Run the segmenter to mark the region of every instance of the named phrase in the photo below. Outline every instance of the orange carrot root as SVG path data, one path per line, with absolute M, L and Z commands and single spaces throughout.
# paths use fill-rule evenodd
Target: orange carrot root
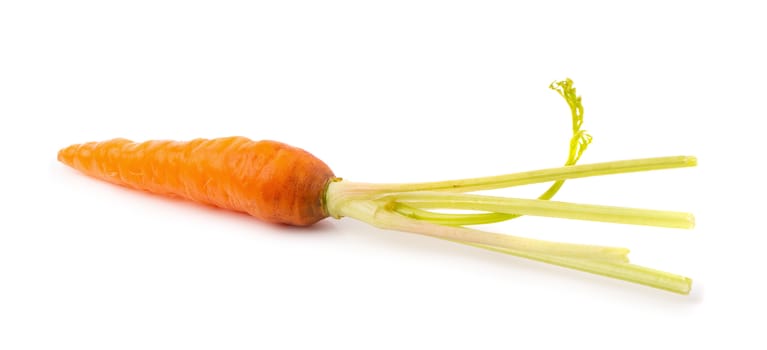
M 178 197 L 231 210 L 244 212 L 267 222 L 304 226 L 310 225 L 328 216 L 323 203 L 324 189 L 335 176 L 326 164 L 306 151 L 275 141 L 253 141 L 243 137 L 230 137 L 214 139 L 198 139 L 186 142 L 168 141 L 150 141 L 139 143 L 121 139 L 73 145 L 59 151 L 58 160 L 88 175 L 113 183 L 162 195 Z

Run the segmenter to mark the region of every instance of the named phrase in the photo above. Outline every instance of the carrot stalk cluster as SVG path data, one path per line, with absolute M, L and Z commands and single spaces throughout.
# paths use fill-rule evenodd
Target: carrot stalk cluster
M 679 156 L 622 161 L 549 169 L 533 172 L 506 175 L 510 181 L 498 181 L 500 177 L 464 180 L 422 184 L 380 185 L 340 181 L 331 183 L 326 193 L 329 213 L 335 217 L 351 217 L 381 228 L 412 232 L 593 273 L 621 279 L 684 294 L 690 293 L 691 279 L 685 277 L 630 264 L 627 255 L 630 251 L 625 248 L 552 242 L 488 232 L 464 226 L 496 222 L 511 219 L 521 215 L 528 215 L 675 228 L 693 228 L 695 219 L 689 213 L 581 204 L 544 200 L 497 197 L 456 192 L 482 190 L 542 182 L 582 177 L 693 166 L 697 163 L 694 157 Z M 439 213 L 433 209 L 457 209 L 481 211 L 483 213 Z
M 568 179 L 695 166 L 698 161 L 693 156 L 675 156 L 617 161 L 583 165 L 575 165 L 591 141 L 591 137 L 581 129 L 584 110 L 570 79 L 550 85 L 567 101 L 572 113 L 573 131 L 568 158 L 564 167 L 487 177 L 424 183 L 402 184 L 376 184 L 356 183 L 343 180 L 332 182 L 325 193 L 328 213 L 336 218 L 351 217 L 384 229 L 412 232 L 557 265 L 646 285 L 683 294 L 689 294 L 692 280 L 686 277 L 640 266 L 629 263 L 627 248 L 552 242 L 488 232 L 466 226 L 499 222 L 527 215 L 639 225 L 689 229 L 694 226 L 694 217 L 689 213 L 549 201 Z M 554 181 L 547 191 L 535 199 L 499 197 L 466 193 L 546 182 Z M 468 210 L 472 213 L 447 213 L 443 210 Z

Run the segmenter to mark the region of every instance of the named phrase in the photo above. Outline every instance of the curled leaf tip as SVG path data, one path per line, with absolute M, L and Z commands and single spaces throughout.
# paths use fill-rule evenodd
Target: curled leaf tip
M 570 95 L 575 96 L 576 91 L 573 85 L 573 81 L 569 78 L 564 79 L 566 80 L 555 81 L 550 84 L 549 88 L 558 92 L 562 96 L 567 98 L 566 95 Z
M 592 137 L 586 131 L 581 129 L 583 121 L 584 112 L 581 97 L 577 95 L 572 79 L 566 78 L 565 80 L 555 81 L 550 84 L 550 89 L 557 91 L 566 101 L 571 111 L 573 135 L 570 142 L 570 150 L 568 159 L 565 165 L 574 165 L 579 159 L 588 146 L 592 141 Z
M 589 145 L 592 141 L 592 136 L 588 134 L 585 130 L 580 130 L 575 134 L 571 140 L 571 149 L 574 155 L 570 159 L 567 165 L 574 165 L 580 158 Z

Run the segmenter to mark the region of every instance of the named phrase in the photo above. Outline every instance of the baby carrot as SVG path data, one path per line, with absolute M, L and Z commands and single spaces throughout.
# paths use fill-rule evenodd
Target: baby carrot
M 627 248 L 552 242 L 482 231 L 469 226 L 508 220 L 527 215 L 678 228 L 692 228 L 695 219 L 688 213 L 591 205 L 549 201 L 568 179 L 624 173 L 696 166 L 695 157 L 682 156 L 639 159 L 580 165 L 575 165 L 592 140 L 582 129 L 583 108 L 570 79 L 550 85 L 567 101 L 571 111 L 573 133 L 567 160 L 563 167 L 496 176 L 424 183 L 396 184 L 374 184 L 351 182 L 337 178 L 326 164 L 305 150 L 274 141 L 253 141 L 243 137 L 192 140 L 187 142 L 167 141 L 150 141 L 138 143 L 123 139 L 72 145 L 59 151 L 58 160 L 90 176 L 127 187 L 184 199 L 246 213 L 268 222 L 300 226 L 308 226 L 329 216 L 336 218 L 349 217 L 386 229 L 411 232 L 641 284 L 683 294 L 689 293 L 692 284 L 689 278 L 628 263 Z M 550 188 L 536 199 L 507 198 L 466 193 L 552 181 Z M 445 213 L 441 209 L 472 211 L 468 213 Z

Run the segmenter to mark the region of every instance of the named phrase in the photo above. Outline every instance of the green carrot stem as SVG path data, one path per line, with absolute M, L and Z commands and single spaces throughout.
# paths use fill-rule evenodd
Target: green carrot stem
M 695 166 L 698 162 L 694 156 L 672 156 L 663 157 L 627 160 L 561 167 L 515 173 L 495 176 L 432 182 L 401 184 L 377 184 L 355 183 L 354 190 L 367 193 L 405 192 L 420 191 L 470 192 L 484 190 L 488 190 L 561 180 L 616 174 L 647 171 Z
M 535 260 L 560 266 L 623 280 L 669 291 L 681 294 L 689 294 L 692 282 L 690 278 L 679 275 L 624 262 L 607 261 L 595 259 L 582 259 L 534 253 L 473 243 L 463 242 L 458 242 L 465 244 L 485 249 Z
M 694 218 L 692 214 L 679 212 L 629 208 L 583 204 L 533 199 L 510 198 L 468 194 L 443 193 L 439 192 L 406 192 L 381 196 L 380 200 L 395 203 L 403 203 L 414 208 L 475 210 L 500 213 L 549 217 L 628 224 L 676 228 L 692 228 L 694 224 Z

